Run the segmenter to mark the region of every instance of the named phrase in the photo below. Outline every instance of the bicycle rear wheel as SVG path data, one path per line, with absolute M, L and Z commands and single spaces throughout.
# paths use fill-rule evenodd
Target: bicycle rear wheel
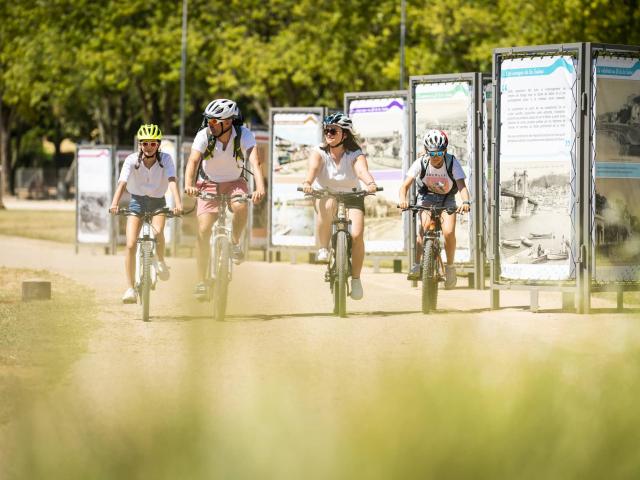
M 336 235 L 336 240 L 335 265 L 336 271 L 334 289 L 334 313 L 342 317 L 346 317 L 346 301 L 348 270 L 347 233 L 343 231 L 338 231 Z
M 230 275 L 230 245 L 227 237 L 221 237 L 216 240 L 217 244 L 216 247 L 217 257 L 214 263 L 215 270 L 214 283 L 214 319 L 218 321 L 223 321 L 226 313 L 228 286 Z
M 431 311 L 435 311 L 437 303 L 438 285 L 438 272 L 437 268 L 434 241 L 431 239 L 427 239 L 424 244 L 424 250 L 422 262 L 422 313 L 430 313 Z
M 150 294 L 151 282 L 151 277 L 150 272 L 152 259 L 151 258 L 151 251 L 150 246 L 143 243 L 141 247 L 142 251 L 142 272 L 140 284 L 140 290 L 142 309 L 142 318 L 145 322 L 149 321 Z

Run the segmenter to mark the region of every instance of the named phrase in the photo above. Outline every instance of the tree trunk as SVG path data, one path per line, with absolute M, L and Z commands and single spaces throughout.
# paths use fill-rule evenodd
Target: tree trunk
M 0 210 L 5 208 L 3 200 L 4 196 L 8 192 L 10 164 L 9 138 L 10 130 L 11 110 L 7 108 L 5 104 L 0 99 Z

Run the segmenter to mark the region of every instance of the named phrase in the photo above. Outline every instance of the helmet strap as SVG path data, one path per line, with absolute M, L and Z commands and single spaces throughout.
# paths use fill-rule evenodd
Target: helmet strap
M 228 132 L 232 127 L 234 125 L 230 125 L 227 129 L 224 129 L 224 127 L 219 135 L 215 135 L 213 132 L 213 128 L 212 131 L 212 135 L 217 139 L 218 139 Z

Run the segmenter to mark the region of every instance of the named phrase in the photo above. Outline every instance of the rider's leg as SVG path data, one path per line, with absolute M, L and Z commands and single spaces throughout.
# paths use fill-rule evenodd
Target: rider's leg
M 360 277 L 365 252 L 365 248 L 363 235 L 364 225 L 364 212 L 358 209 L 350 208 L 348 211 L 348 216 L 352 223 L 351 224 L 352 250 L 352 278 L 356 279 Z
M 164 215 L 155 215 L 152 220 L 152 229 L 153 227 L 156 243 L 156 254 L 160 262 L 164 262 L 165 247 L 165 243 L 164 230 L 166 218 Z
M 126 233 L 125 269 L 125 270 L 129 287 L 134 289 L 135 265 L 135 259 L 137 244 L 137 239 L 142 225 L 142 221 L 138 216 L 127 216 Z
M 242 202 L 236 201 L 231 203 L 231 209 L 234 215 L 233 216 L 232 227 L 233 225 L 232 233 L 233 243 L 238 244 L 247 222 L 248 212 L 247 202 Z
M 453 265 L 456 247 L 456 238 L 455 234 L 456 220 L 456 213 L 451 213 L 443 212 L 442 217 L 442 229 L 444 238 L 446 257 L 447 255 L 447 265 Z
M 336 209 L 336 202 L 331 198 L 322 198 L 316 200 L 315 205 L 316 212 L 318 213 L 316 227 L 316 238 L 318 238 L 320 248 L 328 248 L 330 242 L 332 221 L 335 209 Z
M 198 216 L 197 262 L 198 272 L 198 278 L 199 282 L 204 282 L 206 278 L 208 262 L 209 262 L 210 245 L 211 229 L 217 218 L 217 213 L 203 213 Z

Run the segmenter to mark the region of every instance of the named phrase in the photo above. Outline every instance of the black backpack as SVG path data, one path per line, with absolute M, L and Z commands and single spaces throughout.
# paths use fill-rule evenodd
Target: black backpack
M 241 147 L 242 123 L 234 121 L 232 129 L 233 127 L 235 129 L 236 135 L 233 142 L 233 155 L 238 165 L 242 169 L 242 173 L 241 177 L 247 180 L 247 173 L 252 174 L 245 166 L 245 159 Z M 202 166 L 202 161 L 212 157 L 215 150 L 215 146 L 217 141 L 217 138 L 211 134 L 210 130 L 207 126 L 207 146 L 198 167 L 198 173 L 199 177 L 209 182 L 213 182 L 206 174 Z
M 457 183 L 453 175 L 453 167 L 455 156 L 450 154 L 445 154 L 445 162 L 446 170 L 448 175 L 452 181 L 452 189 L 445 195 L 455 195 L 458 191 Z M 425 154 L 420 158 L 421 169 L 419 178 L 421 186 L 419 188 L 419 193 L 421 194 L 432 193 L 436 192 L 430 192 L 427 187 L 423 182 L 423 178 L 425 177 L 427 168 L 429 164 L 430 160 L 430 156 Z

